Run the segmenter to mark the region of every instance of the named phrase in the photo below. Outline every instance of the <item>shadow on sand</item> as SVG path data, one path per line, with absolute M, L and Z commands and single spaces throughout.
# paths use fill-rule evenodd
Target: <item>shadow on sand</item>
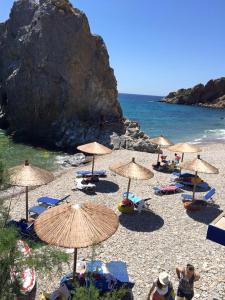
M 210 186 L 200 187 L 197 186 L 196 188 L 196 192 L 201 192 L 199 193 L 203 192 L 206 192 L 210 190 L 211 188 Z M 193 190 L 193 186 L 188 185 L 184 185 L 182 188 L 182 190 L 188 191 L 192 192 Z
M 113 182 L 101 179 L 100 178 L 99 182 L 96 182 L 96 192 L 103 193 L 114 193 L 118 191 L 119 190 L 119 186 Z
M 188 211 L 187 209 L 187 215 L 193 219 L 194 220 L 198 222 L 200 222 L 208 225 L 209 224 L 217 217 L 221 214 L 222 210 L 218 208 L 220 207 L 216 205 L 207 205 L 209 206 L 204 206 L 198 211 Z
M 139 213 L 135 211 L 134 214 L 129 215 L 127 214 L 121 214 L 119 217 L 120 224 L 128 229 L 133 231 L 144 232 L 151 232 L 160 229 L 164 224 L 164 220 L 158 215 L 151 211 L 144 211 L 139 214 Z

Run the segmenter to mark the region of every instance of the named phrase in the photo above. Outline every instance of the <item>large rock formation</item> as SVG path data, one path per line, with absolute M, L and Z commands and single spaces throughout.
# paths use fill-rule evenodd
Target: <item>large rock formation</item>
M 8 131 L 16 137 L 33 143 L 57 147 L 65 150 L 74 149 L 76 145 L 96 141 L 117 149 L 125 148 L 151 152 L 155 150 L 155 146 L 150 144 L 147 136 L 141 132 L 138 124 L 128 121 L 124 122 L 122 111 L 117 99 L 117 85 L 113 70 L 109 65 L 109 58 L 106 47 L 101 37 L 91 34 L 87 18 L 84 13 L 75 8 L 66 0 L 19 0 L 14 3 L 9 20 L 4 23 L 0 24 L 0 120 L 0 126 L 8 126 Z
M 98 125 L 102 122 L 115 122 L 122 118 L 122 112 L 117 99 L 117 85 L 113 70 L 109 65 L 109 57 L 102 37 L 91 34 L 87 18 L 84 13 L 74 8 L 65 0 L 20 0 L 14 3 L 8 21 L 0 25 L 0 100 L 2 111 L 8 121 L 10 130 L 25 135 L 30 138 L 50 143 L 59 142 L 73 123 L 74 132 L 85 128 L 90 129 L 90 124 Z
M 179 89 L 178 91 L 169 93 L 163 100 L 164 101 L 168 103 L 198 105 L 217 108 L 225 108 L 225 77 L 224 77 L 217 79 L 208 81 L 206 85 L 200 84 L 197 85 L 192 88 L 186 89 Z

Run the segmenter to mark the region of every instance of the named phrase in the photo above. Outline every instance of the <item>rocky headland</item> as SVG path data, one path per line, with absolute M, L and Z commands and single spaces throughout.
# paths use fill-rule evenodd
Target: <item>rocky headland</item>
M 166 97 L 164 97 L 162 101 L 169 103 L 179 104 L 194 105 L 204 106 L 208 107 L 217 108 L 225 108 L 225 77 L 217 79 L 208 81 L 206 85 L 200 84 L 197 85 L 192 88 L 184 89 L 179 89 L 178 91 L 169 93 Z
M 118 99 L 117 84 L 114 72 L 109 63 L 109 56 L 103 39 L 99 36 L 91 33 L 86 15 L 74 7 L 66 0 L 19 0 L 14 3 L 11 11 L 9 20 L 0 24 L 0 108 L 1 124 L 15 137 L 32 143 L 66 150 L 87 142 L 97 141 L 116 149 L 124 148 L 151 152 L 155 150 L 155 146 L 150 144 L 148 136 L 141 132 L 139 126 L 136 122 L 125 120 Z

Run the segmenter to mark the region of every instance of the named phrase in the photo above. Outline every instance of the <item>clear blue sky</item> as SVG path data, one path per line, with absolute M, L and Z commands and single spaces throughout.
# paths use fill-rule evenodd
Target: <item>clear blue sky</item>
M 102 36 L 107 46 L 110 57 L 110 64 L 114 69 L 118 84 L 118 91 L 141 94 L 164 95 L 171 91 L 184 87 L 190 87 L 200 82 L 205 83 L 210 79 L 225 76 L 225 0 L 71 0 L 74 5 L 85 12 L 89 20 L 92 33 L 96 33 Z M 0 21 L 7 19 L 13 0 L 0 0 Z

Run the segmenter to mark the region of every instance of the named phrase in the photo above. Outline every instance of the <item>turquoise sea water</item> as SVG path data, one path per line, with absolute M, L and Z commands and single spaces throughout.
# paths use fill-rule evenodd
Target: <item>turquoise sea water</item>
M 137 120 L 140 124 L 143 131 L 152 137 L 162 134 L 170 138 L 173 142 L 190 141 L 198 143 L 199 142 L 210 142 L 214 141 L 221 142 L 225 142 L 225 110 L 203 108 L 183 105 L 166 104 L 159 101 L 162 97 L 124 94 L 119 94 L 119 99 L 125 116 L 130 119 Z M 5 135 L 4 131 L 0 130 L 0 156 L 2 156 L 7 163 L 8 166 L 14 166 L 21 163 L 26 159 L 28 159 L 34 164 L 50 170 L 56 168 L 55 159 L 56 155 L 60 155 L 60 153 L 47 151 L 47 150 L 22 144 L 15 144 L 10 138 Z
M 124 116 L 128 117 L 129 119 L 136 120 L 140 123 L 142 131 L 151 136 L 165 135 L 174 142 L 183 142 L 188 141 L 198 143 L 221 142 L 225 142 L 225 109 L 213 109 L 194 106 L 170 104 L 159 102 L 162 97 L 138 95 L 125 94 L 119 94 L 119 99 L 123 110 Z

